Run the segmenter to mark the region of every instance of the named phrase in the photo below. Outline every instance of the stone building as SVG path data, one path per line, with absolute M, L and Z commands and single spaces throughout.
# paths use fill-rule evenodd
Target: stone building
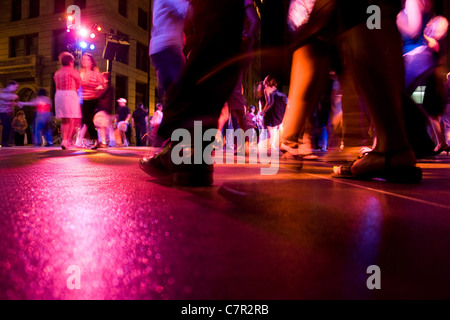
M 3 0 L 0 12 L 0 87 L 4 87 L 9 80 L 16 80 L 20 86 L 17 93 L 22 101 L 28 101 L 35 97 L 38 90 L 44 88 L 54 97 L 55 90 L 53 76 L 59 67 L 58 55 L 63 51 L 67 51 L 67 10 L 70 5 L 77 5 L 81 10 L 81 25 L 96 34 L 94 39 L 87 37 L 88 46 L 84 49 L 78 48 L 80 55 L 82 50 L 92 53 L 101 72 L 111 70 L 111 82 L 115 90 L 115 100 L 121 97 L 126 98 L 131 112 L 141 100 L 152 116 L 157 101 L 156 78 L 155 72 L 149 61 L 148 53 L 151 25 L 152 0 Z M 244 79 L 244 90 L 250 105 L 254 100 L 252 96 L 254 83 L 261 80 L 259 73 L 261 59 L 257 54 L 254 61 Z M 124 41 L 130 45 L 112 61 L 105 59 L 105 45 L 110 39 Z M 28 111 L 27 118 L 32 117 L 32 111 Z M 101 31 L 95 30 L 97 25 L 101 27 Z M 94 49 L 90 49 L 90 44 L 95 45 Z M 83 38 L 78 36 L 78 44 Z

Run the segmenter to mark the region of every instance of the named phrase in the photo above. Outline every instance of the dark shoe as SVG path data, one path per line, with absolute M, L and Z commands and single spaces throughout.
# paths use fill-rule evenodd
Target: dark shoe
M 98 141 L 93 142 L 95 143 L 90 147 L 91 150 L 95 150 L 100 147 L 98 146 L 100 145 Z
M 373 152 L 369 152 L 361 156 L 356 161 L 333 168 L 334 173 L 330 176 L 337 178 L 359 180 L 383 179 L 389 182 L 404 183 L 419 183 L 422 178 L 422 169 L 414 165 L 393 166 L 391 158 L 409 150 L 402 150 L 404 151 L 395 152 L 388 154 Z M 366 162 L 365 169 L 367 171 L 356 174 L 351 170 L 355 163 L 360 161 Z M 375 158 L 380 156 L 384 161 L 384 165 L 380 169 L 374 160 L 371 164 L 371 158 Z
M 170 180 L 177 185 L 184 186 L 210 186 L 213 182 L 213 164 L 209 165 L 205 163 L 199 164 L 187 164 L 183 163 L 179 164 L 174 164 L 171 157 L 174 144 L 169 142 L 163 149 L 162 151 L 155 155 L 150 157 L 144 157 L 139 160 L 139 165 L 142 170 L 149 175 L 155 178 Z M 191 160 L 193 160 L 193 148 L 190 148 L 191 156 Z
M 446 152 L 448 157 L 448 155 L 450 151 L 450 145 L 449 147 L 446 143 L 445 145 L 440 146 L 436 148 L 433 152 L 433 155 L 437 156 L 438 155 L 442 153 L 442 152 Z

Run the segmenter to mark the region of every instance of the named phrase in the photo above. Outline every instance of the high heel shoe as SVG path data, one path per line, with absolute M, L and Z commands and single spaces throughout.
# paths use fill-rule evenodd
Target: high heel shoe
M 450 151 L 450 146 L 449 146 L 446 144 L 439 147 L 439 148 L 434 150 L 433 153 L 434 156 L 436 156 L 442 153 L 442 152 L 446 152 L 448 157 L 448 155 Z

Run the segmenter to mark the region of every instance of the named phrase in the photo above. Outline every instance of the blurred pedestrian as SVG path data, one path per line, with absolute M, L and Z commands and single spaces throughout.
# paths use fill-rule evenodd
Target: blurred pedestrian
M 91 140 L 93 140 L 94 146 L 97 144 L 98 136 L 93 120 L 98 103 L 99 94 L 105 85 L 102 74 L 100 73 L 93 55 L 85 52 L 82 57 L 82 67 L 80 71 L 83 102 L 82 105 L 82 125 L 76 144 L 77 147 L 83 147 L 83 140 L 87 131 Z
M 48 93 L 46 89 L 42 88 L 38 90 L 36 98 L 28 102 L 19 102 L 18 105 L 21 106 L 34 106 L 36 113 L 36 118 L 35 122 L 36 124 L 34 142 L 38 146 L 46 146 L 48 147 L 53 146 L 53 136 L 52 134 L 53 130 L 51 122 L 53 117 L 52 108 L 52 100 L 48 97 Z
M 17 103 L 18 97 L 15 93 L 20 85 L 15 81 L 10 81 L 5 88 L 1 89 L 0 94 L 0 120 L 3 126 L 2 133 L 1 147 L 10 147 L 9 141 L 10 137 L 11 129 L 11 125 L 13 118 L 14 107 Z
M 244 0 L 194 0 L 189 3 L 193 12 L 191 26 L 194 31 L 189 45 L 192 49 L 185 67 L 177 84 L 168 95 L 169 99 L 164 111 L 164 117 L 157 134 L 167 142 L 161 152 L 151 157 L 145 157 L 140 160 L 140 168 L 151 176 L 171 178 L 176 184 L 193 186 L 210 185 L 213 179 L 213 166 L 205 162 L 177 165 L 172 162 L 171 153 L 177 142 L 169 140 L 174 130 L 182 128 L 194 136 L 195 123 L 202 122 L 201 134 L 210 129 L 217 129 L 217 122 L 223 106 L 237 83 L 242 64 L 231 59 L 238 56 L 241 52 L 241 40 L 243 27 L 244 9 Z M 192 146 L 186 146 L 186 151 L 190 151 L 193 158 L 195 152 Z M 204 152 L 199 149 L 198 153 Z
M 274 151 L 279 151 L 280 140 L 279 142 L 280 135 L 279 135 L 283 119 L 286 109 L 286 95 L 277 89 L 278 82 L 269 74 L 263 81 L 264 86 L 265 104 L 262 110 L 262 114 L 264 119 L 264 127 L 267 128 L 269 134 L 268 141 L 268 148 L 270 148 Z
M 447 33 L 448 27 L 448 23 L 447 19 L 441 16 L 435 16 L 434 9 L 434 5 L 432 0 L 405 0 L 403 4 L 402 8 L 397 17 L 397 24 L 398 28 L 401 33 L 403 42 L 403 55 L 405 67 L 405 85 L 408 95 L 412 95 L 418 86 L 426 86 L 424 97 L 422 105 L 429 118 L 429 122 L 433 131 L 434 139 L 436 146 L 434 151 L 437 155 L 443 151 L 450 151 L 450 147 L 446 144 L 444 133 L 441 128 L 440 117 L 444 111 L 444 83 L 441 79 L 439 64 L 439 60 L 443 53 L 441 49 L 442 45 L 442 41 Z
M 129 142 L 126 137 L 126 132 L 128 131 L 129 121 L 131 117 L 130 111 L 127 105 L 127 99 L 121 98 L 117 100 L 119 107 L 116 113 L 117 123 L 117 127 L 115 131 L 115 138 L 117 147 L 128 146 Z
M 114 90 L 110 83 L 110 79 L 111 75 L 109 72 L 103 72 L 102 75 L 104 80 L 104 84 L 103 88 L 99 90 L 98 95 L 98 102 L 93 121 L 98 133 L 98 141 L 94 144 L 93 149 L 102 148 L 106 148 L 108 144 L 114 139 L 112 132 L 113 108 Z
M 160 102 L 156 104 L 156 109 L 150 121 L 151 132 L 150 141 L 150 146 L 153 147 L 159 147 L 161 143 L 161 142 L 158 137 L 158 131 L 163 118 L 163 106 Z
M 406 183 L 419 182 L 422 177 L 422 170 L 416 166 L 416 158 L 407 137 L 404 116 L 404 107 L 402 97 L 404 78 L 401 45 L 401 38 L 395 22 L 395 16 L 399 11 L 400 1 L 377 0 L 377 1 L 368 0 L 355 3 L 348 1 L 338 1 L 339 45 L 342 60 L 349 63 L 344 67 L 349 68 L 359 94 L 370 113 L 371 121 L 376 134 L 377 142 L 374 149 L 352 163 L 335 168 L 334 177 L 361 179 L 381 178 L 390 181 Z M 368 28 L 367 21 L 367 8 L 371 5 L 377 5 L 379 9 L 381 28 Z
M 145 146 L 146 144 L 146 135 L 148 123 L 148 115 L 149 114 L 144 111 L 144 106 L 142 102 L 140 102 L 137 106 L 132 115 L 132 125 L 135 130 L 136 147 L 137 146 Z
M 63 52 L 59 57 L 61 65 L 61 68 L 55 73 L 54 78 L 56 88 L 55 99 L 55 114 L 56 118 L 61 119 L 61 133 L 62 137 L 61 148 L 64 150 L 72 146 L 73 139 L 76 132 L 80 125 L 82 116 L 81 109 L 77 92 L 81 85 L 81 78 L 79 72 L 74 69 L 74 59 L 73 55 L 67 52 Z
M 25 117 L 25 113 L 21 110 L 19 110 L 16 115 L 12 122 L 12 126 L 14 133 L 14 137 L 15 145 L 18 146 L 24 146 L 25 137 L 26 131 L 28 124 Z
M 183 32 L 185 19 L 189 2 L 186 0 L 153 0 L 153 17 L 149 52 L 151 61 L 156 70 L 158 85 L 158 96 L 161 103 L 165 106 L 167 102 L 167 92 L 170 86 L 177 81 L 185 64 L 185 57 L 183 53 Z

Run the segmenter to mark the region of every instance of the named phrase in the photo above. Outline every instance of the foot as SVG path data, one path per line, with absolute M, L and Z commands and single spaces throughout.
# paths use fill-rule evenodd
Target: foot
M 380 178 L 389 181 L 404 183 L 416 183 L 421 181 L 422 176 L 422 172 L 420 168 L 416 167 L 416 161 L 412 150 L 403 150 L 398 152 L 386 153 L 370 152 L 360 157 L 356 160 L 349 164 L 333 168 L 334 173 L 331 175 L 336 178 L 345 178 L 361 180 L 366 180 L 374 178 Z
M 280 151 L 283 153 L 282 158 L 283 159 L 291 159 L 302 160 L 304 159 L 306 155 L 312 155 L 312 150 L 310 154 L 305 154 L 303 149 L 298 145 L 297 144 L 293 145 L 289 144 L 281 143 L 280 147 Z
M 342 163 L 351 162 L 356 158 L 359 156 L 369 152 L 373 150 L 372 149 L 368 147 L 344 147 L 342 148 L 338 148 L 327 151 L 329 152 L 323 158 L 325 162 L 332 163 L 337 163 L 335 164 Z
M 434 155 L 438 155 L 442 153 L 442 152 L 446 152 L 448 156 L 449 151 L 450 153 L 450 148 L 445 142 L 444 144 L 440 144 L 437 146 L 436 147 L 433 152 Z
M 213 182 L 213 165 L 209 165 L 205 163 L 198 164 L 187 164 L 183 163 L 179 164 L 175 164 L 172 160 L 172 151 L 174 146 L 172 143 L 168 143 L 163 149 L 162 151 L 150 157 L 144 157 L 139 160 L 139 165 L 142 170 L 149 175 L 155 178 L 161 179 L 170 180 L 177 185 L 184 186 L 210 186 Z M 191 154 L 191 163 L 193 162 L 193 148 L 190 148 Z

